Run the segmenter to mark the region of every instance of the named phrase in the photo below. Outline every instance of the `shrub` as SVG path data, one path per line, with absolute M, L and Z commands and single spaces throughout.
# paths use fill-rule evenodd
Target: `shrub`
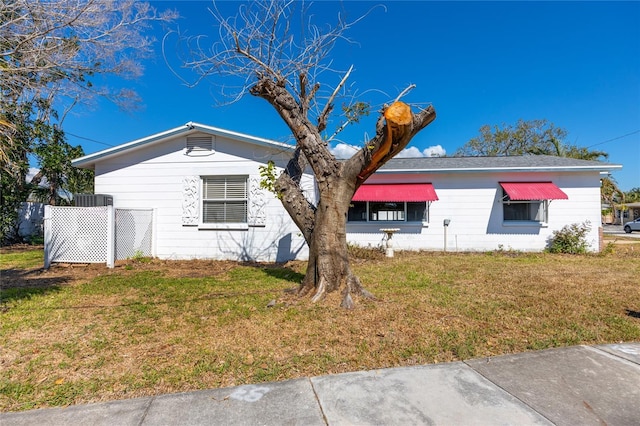
M 561 230 L 554 231 L 549 244 L 548 251 L 552 253 L 582 254 L 587 252 L 588 243 L 586 239 L 586 236 L 590 229 L 590 222 L 587 221 L 581 224 L 576 223 L 564 226 Z
M 348 243 L 348 253 L 351 259 L 370 260 L 381 259 L 385 257 L 384 254 L 385 252 L 383 246 L 375 247 L 365 247 L 354 244 Z

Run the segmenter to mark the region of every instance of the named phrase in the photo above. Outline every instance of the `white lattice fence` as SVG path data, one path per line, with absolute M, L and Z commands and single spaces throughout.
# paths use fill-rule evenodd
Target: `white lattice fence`
M 125 259 L 140 255 L 148 257 L 152 255 L 153 209 L 144 210 L 134 209 L 116 209 L 115 214 L 115 234 L 116 238 L 115 249 L 116 260 Z
M 108 263 L 112 246 L 108 245 L 109 237 L 113 231 L 112 210 L 112 206 L 100 207 L 67 207 L 45 206 L 45 268 L 52 262 L 85 263 Z
M 153 232 L 153 210 L 115 209 L 115 215 L 113 206 L 97 207 L 67 207 L 45 206 L 45 267 L 49 267 L 52 262 L 83 263 L 104 263 L 113 268 L 115 259 L 125 259 L 138 255 L 153 256 L 152 238 Z

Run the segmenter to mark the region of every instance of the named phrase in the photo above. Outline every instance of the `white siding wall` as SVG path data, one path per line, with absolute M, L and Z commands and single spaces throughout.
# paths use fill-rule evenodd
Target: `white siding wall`
M 593 251 L 598 250 L 600 215 L 599 174 L 595 172 L 573 173 L 459 173 L 446 173 L 393 175 L 378 174 L 371 177 L 367 183 L 391 183 L 428 182 L 433 184 L 440 200 L 430 204 L 429 224 L 400 224 L 396 222 L 361 224 L 350 223 L 347 228 L 349 242 L 364 246 L 380 246 L 385 242 L 380 228 L 392 227 L 401 229 L 394 237 L 394 247 L 398 249 L 425 250 L 444 250 L 444 219 L 450 219 L 446 245 L 448 251 L 505 250 L 539 251 L 545 248 L 552 233 L 567 224 L 589 222 L 592 228 L 587 238 Z M 207 230 L 194 226 L 184 226 L 182 219 L 183 180 L 186 176 L 235 175 L 259 176 L 258 167 L 271 159 L 280 167 L 285 165 L 289 154 L 219 137 L 214 141 L 215 153 L 207 156 L 187 156 L 184 151 L 186 137 L 178 137 L 167 142 L 142 148 L 111 159 L 100 160 L 96 165 L 95 192 L 113 195 L 115 208 L 155 208 L 155 256 L 162 258 L 184 259 L 201 258 L 270 261 L 284 261 L 293 258 L 306 259 L 309 251 L 303 239 L 279 201 L 271 194 L 265 193 L 266 226 L 245 229 Z M 549 203 L 548 225 L 508 226 L 503 223 L 499 181 L 552 181 L 568 195 L 569 200 L 554 200 Z M 311 176 L 305 176 L 309 198 L 315 201 L 315 189 Z
M 443 250 L 445 245 L 444 219 L 450 219 L 450 224 L 446 230 L 447 238 L 446 246 L 448 251 L 468 251 L 499 250 L 540 251 L 547 247 L 549 237 L 557 230 L 568 224 L 590 222 L 591 229 L 587 238 L 591 251 L 599 250 L 600 204 L 599 174 L 595 172 L 585 173 L 465 173 L 447 174 L 437 173 L 425 175 L 374 175 L 366 183 L 387 183 L 428 182 L 433 184 L 439 199 L 431 203 L 428 227 L 417 224 L 401 224 L 395 222 L 360 224 L 348 224 L 348 241 L 359 245 L 376 247 L 384 244 L 384 237 L 379 228 L 401 228 L 393 237 L 393 246 L 397 249 Z M 515 226 L 503 224 L 500 181 L 552 181 L 568 195 L 569 200 L 554 200 L 549 203 L 548 225 Z
M 272 159 L 279 167 L 285 164 L 288 154 L 218 137 L 215 141 L 215 153 L 207 156 L 186 156 L 184 150 L 186 141 L 183 136 L 155 146 L 142 148 L 122 156 L 98 162 L 96 167 L 95 192 L 114 196 L 114 206 L 120 208 L 155 208 L 155 256 L 167 259 L 191 259 L 200 258 L 269 261 L 283 261 L 296 257 L 304 259 L 309 255 L 306 244 L 279 201 L 273 194 L 265 193 L 266 226 L 223 230 L 200 229 L 196 226 L 184 226 L 182 222 L 183 180 L 186 176 L 235 175 L 259 176 L 258 167 Z M 311 178 L 306 178 L 311 198 L 314 188 Z

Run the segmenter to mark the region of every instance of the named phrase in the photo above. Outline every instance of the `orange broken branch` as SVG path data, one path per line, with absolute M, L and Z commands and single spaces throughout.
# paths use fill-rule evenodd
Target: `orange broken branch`
M 385 141 L 373 155 L 370 164 L 357 176 L 361 181 L 370 173 L 376 170 L 378 165 L 389 153 L 391 151 L 393 139 L 393 128 L 407 125 L 411 123 L 412 119 L 412 113 L 410 107 L 406 104 L 400 101 L 396 101 L 384 111 L 384 115 L 386 122 L 386 134 Z

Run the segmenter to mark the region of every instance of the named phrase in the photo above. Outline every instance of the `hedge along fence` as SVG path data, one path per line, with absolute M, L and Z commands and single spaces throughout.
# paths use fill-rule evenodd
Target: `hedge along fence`
M 46 206 L 44 221 L 44 265 L 47 269 L 53 262 L 74 263 L 104 263 L 112 269 L 115 261 L 136 256 L 153 256 L 155 251 L 154 246 L 154 215 L 152 209 L 116 209 L 112 206 L 96 207 L 68 207 Z

